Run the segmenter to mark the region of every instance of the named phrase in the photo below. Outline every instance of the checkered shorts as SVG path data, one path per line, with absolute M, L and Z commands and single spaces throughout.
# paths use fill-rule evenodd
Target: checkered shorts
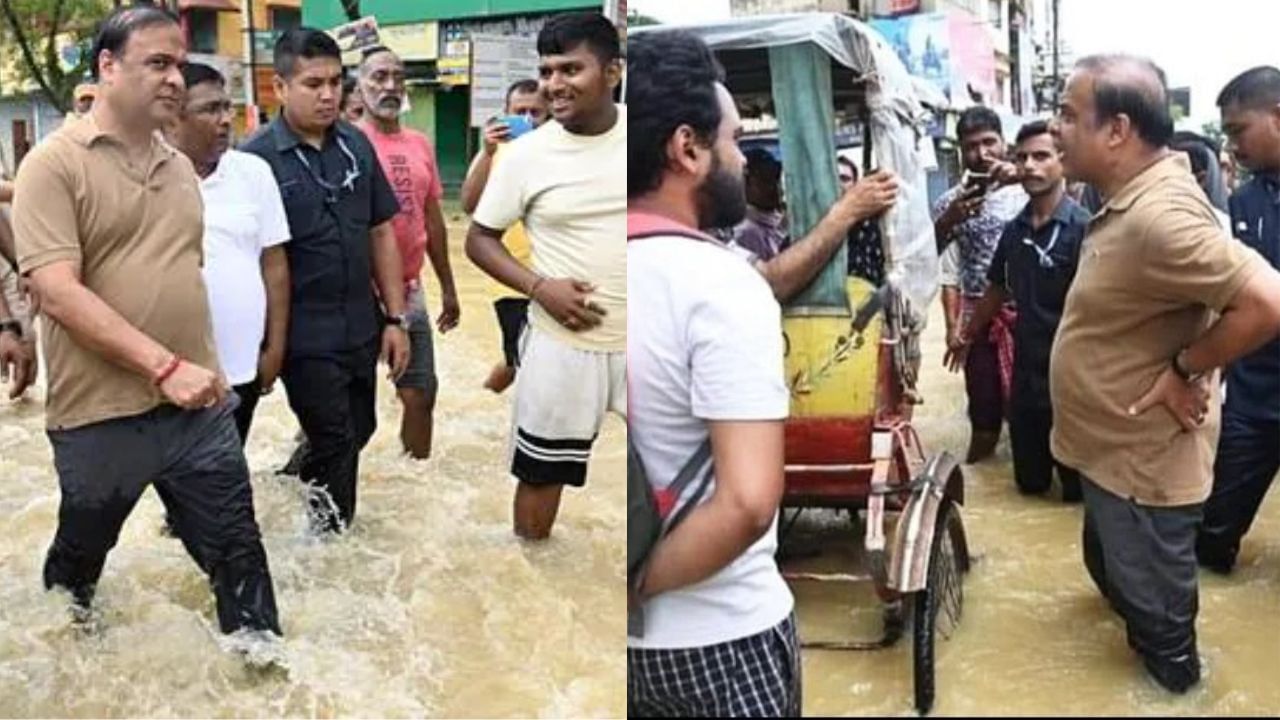
M 711 646 L 681 649 L 628 649 L 628 717 L 799 717 L 801 713 L 801 667 L 793 613 L 777 626 L 756 635 Z

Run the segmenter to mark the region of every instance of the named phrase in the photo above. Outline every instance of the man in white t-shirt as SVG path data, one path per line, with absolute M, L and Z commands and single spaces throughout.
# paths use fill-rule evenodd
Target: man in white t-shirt
M 613 93 L 621 80 L 620 46 L 616 28 L 598 12 L 564 13 L 551 19 L 539 34 L 540 84 L 549 101 L 553 120 L 511 143 L 503 162 L 494 169 L 476 210 L 467 240 L 467 255 L 490 276 L 531 298 L 530 325 L 524 336 L 516 389 L 511 473 L 519 480 L 514 507 L 515 532 L 524 539 L 539 540 L 549 537 L 564 486 L 584 486 L 591 448 L 607 411 L 626 415 L 625 363 L 627 263 L 623 236 L 626 204 L 621 171 L 626 161 L 626 109 L 613 103 Z M 523 222 L 533 248 L 531 269 L 520 264 L 501 243 L 503 232 L 518 221 Z
M 234 112 L 220 72 L 206 64 L 188 63 L 182 71 L 187 88 L 185 103 L 175 123 L 165 132 L 169 142 L 190 158 L 201 179 L 200 186 L 204 207 L 204 279 L 206 283 L 219 364 L 241 402 L 234 414 L 242 445 L 247 439 L 259 396 L 270 391 L 283 364 L 288 323 L 290 275 L 283 245 L 291 236 L 279 189 L 269 166 L 256 156 L 229 149 L 231 122 Z
M 710 489 L 680 523 L 653 548 L 630 603 L 640 603 L 644 617 L 643 637 L 628 637 L 628 716 L 798 717 L 801 706 L 800 664 L 791 594 L 775 563 L 777 514 L 784 484 L 783 424 L 790 401 L 784 381 L 781 310 L 762 274 L 744 257 L 713 240 L 670 231 L 636 232 L 641 226 L 728 227 L 744 217 L 743 157 L 735 142 L 742 124 L 711 53 L 698 38 L 678 31 L 640 35 L 629 42 L 627 105 L 642 116 L 639 135 L 631 137 L 628 152 L 628 294 L 645 308 L 631 316 L 627 334 L 630 390 L 629 436 L 656 491 L 666 488 L 697 449 L 710 437 L 714 470 Z

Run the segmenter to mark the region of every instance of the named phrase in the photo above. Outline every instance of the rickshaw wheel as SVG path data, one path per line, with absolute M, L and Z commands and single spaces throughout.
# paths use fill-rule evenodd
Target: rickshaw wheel
M 922 716 L 932 709 L 935 697 L 935 639 L 939 634 L 948 639 L 958 624 L 963 607 L 962 561 L 957 540 L 963 536 L 959 515 L 949 498 L 940 505 L 929 557 L 927 581 L 923 589 L 912 595 L 912 634 L 915 707 Z

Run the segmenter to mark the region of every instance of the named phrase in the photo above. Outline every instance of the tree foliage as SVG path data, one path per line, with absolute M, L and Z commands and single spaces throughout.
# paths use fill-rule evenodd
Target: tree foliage
M 74 87 L 84 81 L 89 69 L 88 54 L 96 25 L 118 0 L 108 3 L 103 0 L 0 0 L 0 45 L 8 65 L 1 70 L 6 91 L 11 91 L 33 81 L 60 112 L 68 112 Z

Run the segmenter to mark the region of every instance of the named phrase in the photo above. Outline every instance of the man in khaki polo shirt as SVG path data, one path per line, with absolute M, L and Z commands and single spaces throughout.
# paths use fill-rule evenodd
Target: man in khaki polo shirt
M 1149 61 L 1125 56 L 1093 56 L 1080 61 L 1069 79 L 1056 123 L 1068 175 L 1098 188 L 1105 204 L 1092 219 L 1052 353 L 1050 381 L 1055 420 L 1052 438 L 1053 455 L 1081 472 L 1085 504 L 1083 543 L 1086 568 L 1103 594 L 1126 622 L 1129 641 L 1160 685 L 1181 693 L 1200 679 L 1194 624 L 1198 604 L 1195 541 L 1203 503 L 1209 494 L 1219 422 L 1217 369 L 1280 333 L 1280 275 L 1243 244 L 1233 242 L 1219 224 L 1184 155 L 1166 149 L 1173 131 L 1163 73 Z
M 255 519 L 247 467 L 232 417 L 234 407 L 215 355 L 205 287 L 202 278 L 202 203 L 192 162 L 160 140 L 156 131 L 174 117 L 184 97 L 180 68 L 186 54 L 177 17 L 153 6 L 118 9 L 106 19 L 91 51 L 101 94 L 89 115 L 62 128 L 32 152 L 18 174 L 14 222 L 19 265 L 33 282 L 46 316 L 44 350 L 49 372 L 47 424 L 61 489 L 59 524 L 44 566 L 44 585 L 67 589 L 74 597 L 77 618 L 86 618 L 106 556 L 147 484 L 159 486 L 180 539 L 212 581 L 221 630 L 269 638 L 280 634 L 270 574 Z

